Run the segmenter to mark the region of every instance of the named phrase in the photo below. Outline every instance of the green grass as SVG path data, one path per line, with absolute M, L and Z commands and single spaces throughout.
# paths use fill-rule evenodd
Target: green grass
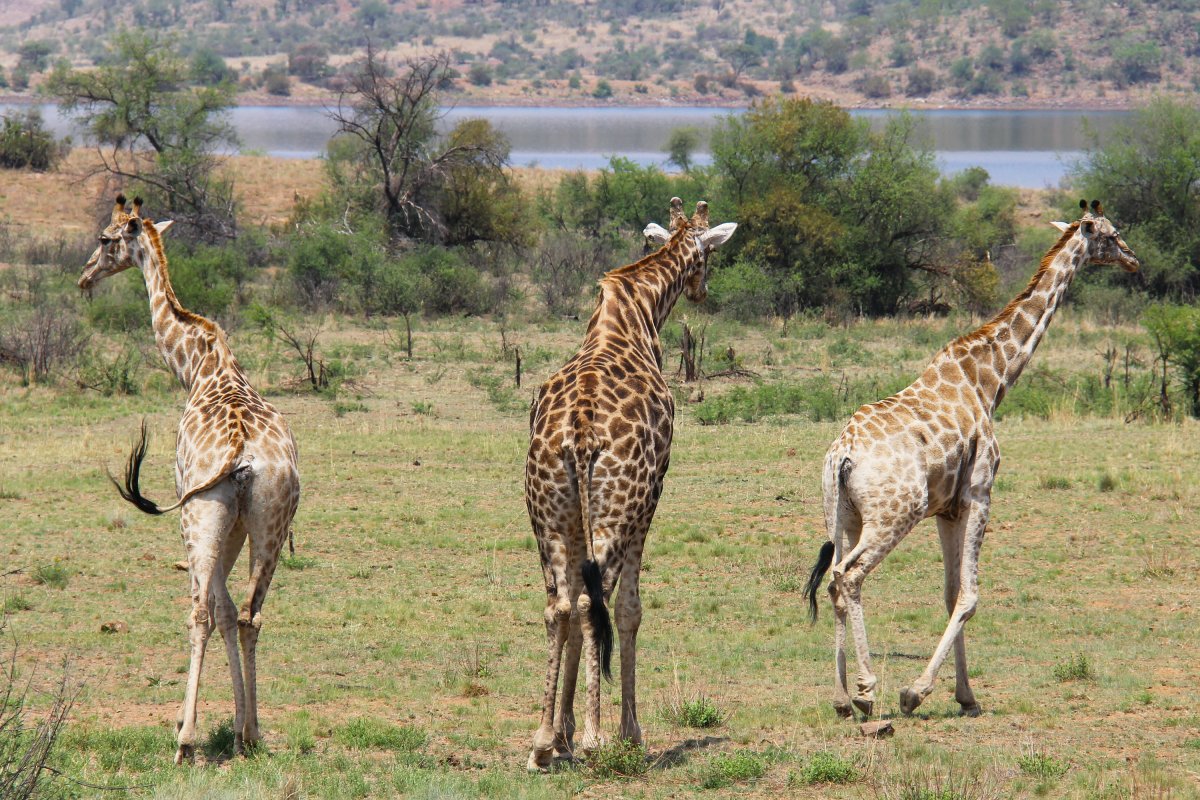
M 373 749 L 397 751 L 411 751 L 420 749 L 427 741 L 426 733 L 416 728 L 396 725 L 374 718 L 356 718 L 335 730 L 334 739 L 352 750 Z
M 896 692 L 919 675 L 945 627 L 940 547 L 934 522 L 921 523 L 866 580 L 863 598 L 882 716 L 896 719 L 896 737 L 869 741 L 833 712 L 833 619 L 824 590 L 815 627 L 798 592 L 824 540 L 820 460 L 845 418 L 814 419 L 809 408 L 720 425 L 701 425 L 697 404 L 678 405 L 670 473 L 645 548 L 636 678 L 645 752 L 603 759 L 611 773 L 562 764 L 549 774 L 528 776 L 524 768 L 538 718 L 546 664 L 543 579 L 523 500 L 527 400 L 575 349 L 585 322 L 523 325 L 522 352 L 550 352 L 513 388 L 508 364 L 496 362 L 497 327 L 486 319 L 421 320 L 412 361 L 362 357 L 366 410 L 339 417 L 329 399 L 306 391 L 270 394 L 292 425 L 299 449 L 303 493 L 294 526 L 298 556 L 281 561 L 265 603 L 258 652 L 259 712 L 267 757 L 227 758 L 216 734 L 234 710 L 224 646 L 218 631 L 209 643 L 200 695 L 200 743 L 214 742 L 212 761 L 201 747 L 195 767 L 174 767 L 174 721 L 186 684 L 188 575 L 171 567 L 184 557 L 177 514 L 156 518 L 132 512 L 113 492 L 103 470 L 120 468 L 143 415 L 153 432 L 142 474 L 143 493 L 161 501 L 174 495 L 174 439 L 183 393 L 149 386 L 132 398 L 0 383 L 0 474 L 21 502 L 1 502 L 0 551 L 15 570 L 3 583 L 20 682 L 29 681 L 35 706 L 55 684 L 64 657 L 84 690 L 73 710 L 54 766 L 80 782 L 142 786 L 146 797 L 565 798 L 581 796 L 795 798 L 800 800 L 1060 798 L 1086 800 L 1156 791 L 1189 800 L 1200 760 L 1189 663 L 1200 663 L 1200 645 L 1186 609 L 1200 605 L 1191 551 L 1200 510 L 1200 441 L 1192 427 L 1069 412 L 1055 400 L 1048 415 L 1012 414 L 995 424 L 1003 460 L 980 562 L 980 602 L 965 631 L 974 690 L 986 713 L 975 720 L 957 717 L 952 657 L 917 715 L 900 717 Z M 929 349 L 916 340 L 953 334 L 946 322 L 857 323 L 836 332 L 869 354 L 869 361 L 818 374 L 830 330 L 817 319 L 779 328 L 730 327 L 719 336 L 766 385 L 812 395 L 814 374 L 833 382 L 839 414 L 849 414 L 858 386 L 916 375 Z M 1095 349 L 1057 335 L 1083 326 L 1068 317 L 1056 320 L 1034 364 L 1057 370 L 1091 370 Z M 327 332 L 328 345 L 347 353 L 386 352 L 386 333 L 340 319 Z M 1057 782 L 1025 773 L 1015 762 L 1029 740 L 1071 767 Z M 601 733 L 611 742 L 620 727 L 619 648 L 613 684 L 601 684 Z M 248 369 L 255 382 L 279 386 L 292 376 L 292 366 L 263 350 Z M 830 753 L 860 772 L 849 783 L 802 781 Z M 33 582 L 33 569 L 50 563 L 70 577 L 66 591 Z M 467 375 L 477 370 L 510 394 L 502 411 Z M 1052 671 L 1084 654 L 1092 678 L 1059 681 Z M 706 403 L 752 385 L 722 378 L 704 382 Z M 246 552 L 227 583 L 236 606 L 246 602 Z M 1171 754 L 1149 770 L 1113 755 L 1130 752 Z M 582 741 L 586 700 L 582 678 L 575 701 L 575 747 Z M 256 351 L 257 337 L 234 329 L 234 349 Z M 1068 492 L 1042 489 L 1043 474 L 1068 480 Z M 102 636 L 101 623 L 126 621 L 126 635 Z M 1096 477 L 1108 473 L 1117 487 L 1103 492 Z M 409 413 L 418 399 L 437 413 Z
M 702 771 L 700 785 L 702 789 L 720 789 L 734 784 L 751 782 L 760 778 L 767 772 L 767 762 L 759 753 L 741 750 L 730 753 L 717 755 L 711 759 Z

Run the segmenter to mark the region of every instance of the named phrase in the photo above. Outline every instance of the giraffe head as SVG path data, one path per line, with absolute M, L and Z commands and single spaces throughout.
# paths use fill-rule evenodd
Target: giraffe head
M 709 254 L 728 240 L 737 228 L 737 223 L 724 223 L 713 228 L 709 228 L 708 204 L 704 201 L 697 202 L 695 211 L 690 220 L 686 216 L 681 198 L 675 197 L 670 201 L 670 231 L 655 223 L 650 223 L 642 233 L 648 240 L 656 244 L 666 245 L 677 237 L 683 242 L 690 241 L 694 246 L 695 255 L 688 260 L 685 275 L 684 292 L 690 301 L 702 302 L 707 294 L 707 258 Z
M 78 284 L 83 289 L 89 289 L 101 280 L 138 264 L 140 251 L 150 248 L 150 242 L 144 235 L 147 227 L 153 227 L 159 235 L 171 227 L 172 221 L 157 223 L 141 217 L 142 201 L 140 197 L 134 199 L 132 212 L 126 211 L 126 197 L 120 193 L 116 199 L 109 225 L 100 233 L 98 246 L 86 264 Z
M 1117 265 L 1128 272 L 1138 272 L 1140 265 L 1139 260 L 1122 238 L 1111 222 L 1105 217 L 1103 208 L 1099 200 L 1093 200 L 1089 208 L 1087 200 L 1080 200 L 1082 216 L 1078 222 L 1075 237 L 1085 242 L 1085 258 L 1087 262 L 1108 265 Z M 1070 230 L 1071 226 L 1062 222 L 1054 222 L 1055 227 L 1064 232 Z

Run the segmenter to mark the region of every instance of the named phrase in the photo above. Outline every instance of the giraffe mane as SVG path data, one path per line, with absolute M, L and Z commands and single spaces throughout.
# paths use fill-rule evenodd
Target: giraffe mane
M 1045 253 L 1036 271 L 1025 288 L 989 321 L 975 331 L 955 339 L 947 348 L 979 337 L 986 338 L 992 336 L 1000 323 L 1015 313 L 1016 309 L 1030 297 L 1042 278 L 1046 274 L 1055 258 L 1079 228 L 1080 221 L 1075 221 L 1069 225 L 1052 247 Z
M 688 218 L 683 217 L 679 225 L 672 233 L 671 237 L 663 247 L 656 250 L 631 263 L 606 272 L 602 277 L 600 282 L 603 283 L 610 278 L 629 277 L 640 271 L 644 267 L 657 261 L 662 250 L 670 248 L 681 241 L 686 232 L 693 228 Z
M 210 320 L 183 307 L 176 295 L 170 280 L 167 260 L 161 238 L 151 218 L 142 217 L 143 231 L 153 250 L 164 278 L 164 292 L 168 302 L 168 306 L 177 319 L 196 325 L 215 335 L 218 330 L 218 326 Z

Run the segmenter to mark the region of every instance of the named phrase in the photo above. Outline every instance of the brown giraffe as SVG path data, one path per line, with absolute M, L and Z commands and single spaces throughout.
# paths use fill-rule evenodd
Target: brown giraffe
M 609 677 L 613 637 L 605 602 L 619 582 L 615 611 L 621 651 L 621 737 L 641 743 L 635 700 L 635 642 L 642 615 L 638 584 L 645 536 L 657 506 L 669 460 L 674 410 L 673 397 L 662 375 L 659 333 L 681 293 L 700 303 L 707 294 L 707 256 L 735 232 L 734 222 L 709 229 L 707 204 L 701 201 L 689 221 L 678 197 L 671 200 L 671 233 L 654 223 L 645 228 L 646 239 L 666 245 L 636 262 L 607 273 L 600 281 L 600 296 L 579 352 L 542 386 L 530 414 L 531 439 L 526 466 L 526 500 L 546 583 L 545 621 L 549 653 L 541 720 L 528 761 L 529 770 L 545 770 L 554 757 L 571 757 L 575 725 L 573 706 L 581 649 L 587 662 L 587 705 L 582 746 L 585 752 L 600 745 L 600 674 Z M 555 699 L 566 645 L 562 701 L 555 715 Z
M 226 646 L 235 703 L 235 752 L 260 740 L 256 698 L 256 646 L 262 622 L 261 609 L 300 497 L 295 444 L 284 417 L 255 391 L 230 349 L 224 332 L 217 324 L 182 307 L 172 289 L 160 236 L 172 222 L 156 223 L 140 215 L 141 199 L 135 199 L 132 214 L 126 212 L 124 195 L 118 195 L 112 216 L 78 283 L 85 291 L 103 279 L 134 266 L 142 271 L 148 292 L 156 343 L 168 367 L 175 373 L 189 395 L 177 435 L 175 481 L 179 502 L 163 509 L 141 495 L 137 481 L 148 443 L 145 425 L 127 464 L 124 486 L 117 485 L 122 497 L 147 514 L 161 514 L 181 507 L 181 530 L 188 557 L 192 604 L 189 620 L 191 654 L 186 693 L 179 719 L 176 764 L 194 758 L 199 685 L 206 646 L 215 625 L 221 632 Z M 237 611 L 225 583 L 247 537 L 250 543 L 249 598 Z M 245 683 L 239 660 L 239 638 L 245 667 Z
M 1063 233 L 1043 258 L 1028 286 L 988 323 L 942 348 L 915 383 L 891 397 L 859 409 L 830 448 L 823 466 L 824 517 L 829 541 L 824 544 L 805 590 L 813 620 L 817 613 L 817 590 L 826 571 L 833 565 L 833 577 L 829 587 L 835 616 L 835 708 L 843 717 L 852 715 L 852 705 L 868 716 L 873 709 L 877 679 L 872 671 L 861 597 L 862 581 L 920 520 L 936 515 L 943 556 L 945 604 L 951 619 L 924 673 L 899 695 L 901 711 L 911 713 L 928 695 L 951 647 L 955 648 L 956 699 L 965 715 L 976 716 L 981 710 L 969 685 L 963 627 L 976 610 L 978 561 L 989 512 L 991 489 L 1000 458 L 992 420 L 994 412 L 1031 357 L 1078 269 L 1089 263 L 1118 265 L 1128 271 L 1137 271 L 1139 262 L 1095 201 L 1090 214 L 1082 201 L 1083 217 L 1072 224 L 1054 223 Z M 854 637 L 859 672 L 854 698 L 848 694 L 844 647 L 847 617 Z

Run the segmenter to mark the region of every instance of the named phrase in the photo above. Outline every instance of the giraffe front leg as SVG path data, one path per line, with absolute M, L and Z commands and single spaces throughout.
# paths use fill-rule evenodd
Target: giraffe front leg
M 951 534 L 959 544 L 961 555 L 956 564 L 945 564 L 947 577 L 952 569 L 956 570 L 957 584 L 953 606 L 950 602 L 951 580 L 947 580 L 946 601 L 950 609 L 949 622 L 934 654 L 922 675 L 908 688 L 901 691 L 900 702 L 902 713 L 911 714 L 932 691 L 939 670 L 951 648 L 955 647 L 957 668 L 956 683 L 956 698 L 967 716 L 978 716 L 980 710 L 968 683 L 965 648 L 964 625 L 974 615 L 978 600 L 978 561 L 988 517 L 988 500 L 986 495 L 981 499 L 972 500 L 962 516 L 962 521 Z M 939 519 L 939 533 L 943 530 Z

